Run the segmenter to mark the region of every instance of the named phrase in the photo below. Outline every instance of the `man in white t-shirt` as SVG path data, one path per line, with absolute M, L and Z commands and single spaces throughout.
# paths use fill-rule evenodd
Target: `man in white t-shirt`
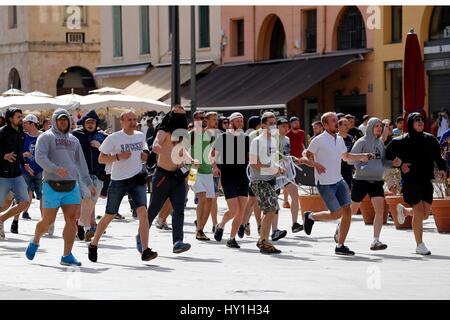
M 98 224 L 95 235 L 90 244 L 88 258 L 93 262 L 97 262 L 97 252 L 99 240 L 108 226 L 119 211 L 120 203 L 127 192 L 132 199 L 136 206 L 139 220 L 139 232 L 143 249 L 141 257 L 143 261 L 148 261 L 157 257 L 157 253 L 152 251 L 148 246 L 149 223 L 147 213 L 146 180 L 147 173 L 145 164 L 147 159 L 147 154 L 144 152 L 147 148 L 145 140 L 145 135 L 141 132 L 135 130 L 137 126 L 137 119 L 136 114 L 132 111 L 128 110 L 123 112 L 120 117 L 122 130 L 114 133 L 107 137 L 99 148 L 100 152 L 99 163 L 112 164 L 111 171 L 111 181 L 109 186 L 105 214 Z
M 327 221 L 341 219 L 339 234 L 338 244 L 334 251 L 338 255 L 354 255 L 355 253 L 345 246 L 344 242 L 349 230 L 351 221 L 351 212 L 350 207 L 351 201 L 349 188 L 341 174 L 341 159 L 345 161 L 360 161 L 367 162 L 373 155 L 368 153 L 354 154 L 349 153 L 342 137 L 337 135 L 338 129 L 338 125 L 336 113 L 332 112 L 327 112 L 321 118 L 325 131 L 314 139 L 309 146 L 307 152 L 307 158 L 314 157 L 315 165 L 315 179 L 318 191 L 330 212 L 325 211 L 313 213 L 309 211 L 305 211 L 304 227 L 305 233 L 309 235 L 311 234 L 312 227 L 315 221 Z

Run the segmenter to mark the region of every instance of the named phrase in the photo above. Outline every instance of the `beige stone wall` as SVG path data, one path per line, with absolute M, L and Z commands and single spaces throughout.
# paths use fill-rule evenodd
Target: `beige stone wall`
M 1 47 L 6 44 L 16 43 L 20 43 L 25 41 L 29 39 L 27 29 L 28 31 L 28 11 L 27 7 L 23 6 L 17 6 L 17 28 L 9 29 L 8 22 L 8 13 L 9 9 L 8 6 L 2 5 L 0 7 L 0 53 L 2 49 Z

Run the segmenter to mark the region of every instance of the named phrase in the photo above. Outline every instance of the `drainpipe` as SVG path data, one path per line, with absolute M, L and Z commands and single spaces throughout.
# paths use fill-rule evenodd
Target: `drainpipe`
M 321 51 L 321 54 L 324 54 L 326 50 L 327 36 L 326 37 L 327 31 L 327 10 L 326 6 L 323 6 L 324 13 L 323 24 L 323 47 Z
M 256 21 L 256 6 L 253 6 L 253 45 L 254 43 L 253 52 L 253 61 L 254 63 L 257 59 L 257 38 Z M 245 28 L 244 29 L 245 31 Z M 244 36 L 245 38 L 245 35 Z

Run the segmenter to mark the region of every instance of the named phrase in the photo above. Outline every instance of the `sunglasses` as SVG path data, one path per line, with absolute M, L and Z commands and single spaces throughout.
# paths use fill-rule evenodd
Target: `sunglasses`
M 229 124 L 229 122 L 228 121 L 224 121 L 224 122 L 221 123 L 223 124 Z

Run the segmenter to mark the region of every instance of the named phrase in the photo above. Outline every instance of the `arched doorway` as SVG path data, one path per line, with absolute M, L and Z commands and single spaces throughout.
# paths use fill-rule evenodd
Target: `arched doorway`
M 57 81 L 57 95 L 61 95 L 71 93 L 72 89 L 75 94 L 83 95 L 87 95 L 90 90 L 96 89 L 95 81 L 90 71 L 81 67 L 70 67 L 63 71 L 63 72 L 59 77 Z
M 17 70 L 18 69 L 12 68 L 9 73 L 8 80 L 8 89 L 13 88 L 21 90 L 21 81 L 20 76 Z
M 446 38 L 450 38 L 450 6 L 436 6 L 433 10 L 432 16 L 430 21 L 429 36 L 429 40 L 438 40 Z
M 355 49 L 366 48 L 366 36 L 364 20 L 359 10 L 356 6 L 350 6 L 346 7 L 340 17 L 339 22 L 337 29 L 337 49 L 342 50 Z
M 276 14 L 272 14 L 266 17 L 261 27 L 258 39 L 258 47 L 257 56 L 258 60 L 282 59 L 286 58 L 286 36 L 285 32 L 284 27 L 280 18 Z

